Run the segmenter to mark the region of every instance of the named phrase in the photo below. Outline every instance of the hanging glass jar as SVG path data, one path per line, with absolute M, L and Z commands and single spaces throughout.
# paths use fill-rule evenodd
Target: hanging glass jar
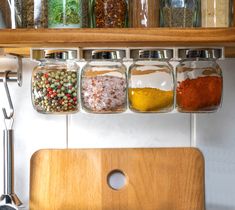
M 221 50 L 217 49 L 194 49 L 190 50 L 182 50 L 181 57 L 186 57 L 185 59 L 181 60 L 179 64 L 176 69 L 177 77 L 177 87 L 176 94 L 177 108 L 179 112 L 212 112 L 217 110 L 220 106 L 222 99 L 222 93 L 223 81 L 222 72 L 219 66 L 216 62 L 217 58 L 221 57 Z
M 134 64 L 130 67 L 129 72 L 129 88 L 128 92 L 129 98 L 129 106 L 132 111 L 137 112 L 149 113 L 152 112 L 168 112 L 172 111 L 174 103 L 174 82 L 173 69 L 168 61 L 172 58 L 173 54 L 173 50 L 170 50 L 153 49 L 149 50 L 131 50 L 131 58 L 134 58 L 135 60 Z
M 33 50 L 33 57 L 38 60 L 40 60 L 40 64 L 33 70 L 32 77 L 32 100 L 33 106 L 35 110 L 41 113 L 50 114 L 66 114 L 73 113 L 78 111 L 78 67 L 76 63 L 73 59 L 77 58 L 77 50 L 59 50 L 51 51 L 37 50 Z
M 128 5 L 127 0 L 92 0 L 92 10 L 93 19 L 92 17 L 93 23 L 93 27 L 98 28 L 122 28 L 127 27 L 128 9 Z
M 135 28 L 155 27 L 159 27 L 160 15 L 159 16 L 160 6 L 160 0 L 141 0 L 143 1 L 137 0 L 129 0 L 129 26 Z
M 201 2 L 202 22 L 202 27 L 227 27 L 231 26 L 232 20 L 232 14 L 233 4 L 233 0 L 202 0 Z
M 48 26 L 51 28 L 75 28 L 88 27 L 89 21 L 89 1 L 87 0 L 48 0 Z
M 127 93 L 127 82 L 126 69 L 122 62 L 122 58 L 126 55 L 124 50 L 95 50 L 86 52 L 85 58 L 89 60 L 88 64 L 83 68 L 81 78 L 81 100 L 82 108 L 86 111 L 92 113 L 118 113 L 126 111 Z M 90 57 L 93 57 L 90 61 Z
M 161 6 L 160 18 L 161 26 L 164 27 L 196 27 L 200 26 L 200 0 L 161 0 Z
M 13 29 L 22 27 L 22 0 L 13 0 L 15 1 L 9 0 L 1 0 L 0 3 L 0 28 L 11 28 Z M 12 5 L 13 4 L 15 5 Z

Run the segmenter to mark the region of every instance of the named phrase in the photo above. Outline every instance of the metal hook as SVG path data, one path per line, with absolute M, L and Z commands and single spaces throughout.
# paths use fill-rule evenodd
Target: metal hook
M 7 97 L 10 109 L 10 111 L 9 116 L 7 113 L 5 108 L 2 108 L 3 114 L 5 119 L 11 119 L 13 117 L 14 113 L 14 109 L 11 98 L 9 90 L 7 83 L 7 79 L 8 75 L 10 72 L 11 71 L 6 71 L 4 74 L 3 82 L 5 89 L 5 90 Z

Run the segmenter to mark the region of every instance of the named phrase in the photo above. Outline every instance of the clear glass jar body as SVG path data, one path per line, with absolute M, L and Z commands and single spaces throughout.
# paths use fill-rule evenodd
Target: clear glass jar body
M 161 26 L 164 27 L 196 27 L 200 26 L 200 0 L 161 0 L 161 6 L 160 4 L 161 9 L 160 14 L 160 18 Z
M 142 0 L 144 1 L 136 0 L 129 0 L 129 26 L 132 27 L 136 28 L 155 27 L 159 27 L 159 23 L 160 19 L 159 15 L 160 7 L 159 0 Z
M 174 106 L 174 82 L 173 69 L 171 65 L 166 60 L 154 59 L 144 59 L 142 60 L 138 60 L 130 67 L 128 79 L 129 79 L 129 88 L 128 93 L 129 103 L 129 107 L 132 111 L 137 112 L 149 113 L 150 112 L 169 112 L 173 110 Z
M 201 16 L 202 23 L 201 27 L 227 27 L 231 26 L 232 20 L 232 15 L 233 1 L 231 0 L 204 0 L 202 1 L 201 2 L 201 8 L 202 18 Z
M 120 113 L 126 111 L 127 93 L 127 82 L 126 69 L 124 65 L 119 61 L 103 60 L 92 60 L 83 68 L 81 78 L 81 100 L 82 108 L 86 111 L 92 113 Z
M 46 0 L 23 0 L 22 3 L 23 8 L 22 9 L 22 23 L 24 28 L 47 28 L 48 26 L 48 1 Z
M 1 0 L 0 3 L 0 28 L 21 28 L 22 26 L 22 0 L 15 0 L 15 4 L 13 8 L 12 6 L 11 8 L 10 3 L 8 0 Z
M 182 60 L 176 69 L 177 79 L 177 87 L 176 94 L 177 108 L 179 112 L 212 112 L 217 110 L 220 106 L 222 99 L 223 80 L 222 76 L 222 72 L 219 66 L 214 59 L 196 58 L 192 58 L 188 59 Z
M 92 0 L 92 16 L 93 16 L 92 20 L 92 24 L 94 28 L 123 28 L 127 26 L 128 10 L 128 4 L 126 0 Z
M 32 85 L 31 83 L 32 91 L 32 100 L 33 106 L 35 110 L 41 113 L 50 114 L 66 114 L 73 113 L 78 111 L 78 67 L 76 63 L 72 61 L 58 61 L 48 60 L 43 62 L 42 62 L 33 70 L 32 77 Z
M 88 20 L 89 14 L 88 16 L 89 5 L 88 7 L 89 1 L 87 0 L 48 0 L 48 27 L 51 28 L 80 28 L 84 26 L 84 27 L 88 27 L 88 23 L 89 19 Z

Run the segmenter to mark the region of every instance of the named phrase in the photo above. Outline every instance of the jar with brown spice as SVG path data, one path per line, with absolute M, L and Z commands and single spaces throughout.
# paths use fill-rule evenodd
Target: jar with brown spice
M 125 57 L 125 50 L 96 50 L 85 52 L 85 58 L 88 59 L 92 54 L 92 59 L 88 63 L 83 69 L 81 75 L 81 104 L 83 109 L 88 112 L 93 113 L 118 113 L 126 111 L 127 91 L 127 83 L 126 68 L 122 63 L 121 59 Z
M 127 27 L 128 9 L 128 4 L 127 0 L 92 0 L 92 17 L 93 15 L 92 22 L 92 26 L 95 28 L 122 28 Z
M 17 0 L 13 1 L 5 0 L 0 0 L 0 28 L 11 28 L 13 29 L 22 27 L 22 1 L 24 0 Z M 13 4 L 15 5 L 12 5 Z
M 160 9 L 160 0 L 141 0 L 143 1 L 137 0 L 129 0 L 129 26 L 132 27 L 136 28 L 155 27 L 159 27 L 159 23 L 160 17 L 159 13 Z
M 185 59 L 181 60 L 179 65 L 176 68 L 177 81 L 176 98 L 177 104 L 177 108 L 179 112 L 191 112 L 195 113 L 202 112 L 213 112 L 217 110 L 220 106 L 222 100 L 222 96 L 223 82 L 222 72 L 219 66 L 215 60 L 221 56 L 221 49 L 193 49 L 191 50 L 182 50 L 181 57 L 186 57 Z

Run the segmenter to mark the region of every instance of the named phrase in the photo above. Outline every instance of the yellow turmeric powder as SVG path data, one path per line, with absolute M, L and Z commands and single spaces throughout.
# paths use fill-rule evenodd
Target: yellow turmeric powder
M 166 109 L 171 108 L 173 105 L 173 91 L 166 91 L 155 88 L 129 88 L 129 96 L 130 108 L 136 111 L 143 112 L 149 112 L 166 111 Z

